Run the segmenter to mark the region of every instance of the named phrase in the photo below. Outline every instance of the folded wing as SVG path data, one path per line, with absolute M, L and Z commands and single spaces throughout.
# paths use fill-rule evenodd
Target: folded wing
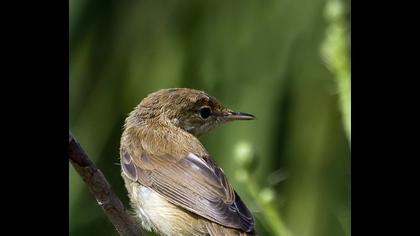
M 237 194 L 232 188 L 223 172 L 210 157 L 199 157 L 193 153 L 189 153 L 180 157 L 164 156 L 154 156 L 143 151 L 140 155 L 136 156 L 127 152 L 125 149 L 121 149 L 121 161 L 123 173 L 129 178 L 151 188 L 155 191 L 160 194 L 171 203 L 219 224 L 229 227 L 243 230 L 245 232 L 251 232 L 254 227 L 254 222 L 250 212 Z

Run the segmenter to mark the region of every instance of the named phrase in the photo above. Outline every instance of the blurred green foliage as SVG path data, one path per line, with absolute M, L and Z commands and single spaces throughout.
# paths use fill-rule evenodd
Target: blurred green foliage
M 340 97 L 341 109 L 344 126 L 348 136 L 349 140 L 351 140 L 351 83 L 350 60 L 350 30 L 347 21 L 346 8 L 345 3 L 341 0 L 329 0 L 326 7 L 325 15 L 329 25 L 326 30 L 326 38 L 322 46 L 321 51 L 327 66 L 335 75 L 337 85 L 337 89 Z
M 350 99 L 350 87 L 340 86 L 336 79 L 347 77 L 350 84 L 350 72 L 340 74 L 331 66 L 336 62 L 333 56 L 326 56 L 322 44 L 337 49 L 344 41 L 329 36 L 331 25 L 348 25 L 348 17 L 326 18 L 325 13 L 329 0 L 205 1 L 150 1 L 70 0 L 70 129 L 87 153 L 107 177 L 114 189 L 126 205 L 128 201 L 118 165 L 119 141 L 125 116 L 149 93 L 162 88 L 175 87 L 188 87 L 203 90 L 216 97 L 233 109 L 257 115 L 257 120 L 232 123 L 218 128 L 202 137 L 202 141 L 255 215 L 260 235 L 281 235 L 284 231 L 296 236 L 323 236 L 350 235 L 351 179 L 349 129 L 342 119 L 351 117 L 341 113 L 343 107 L 343 93 Z M 80 178 L 69 164 L 70 181 L 69 185 L 70 235 L 117 235 Z M 331 50 L 345 61 L 349 48 L 342 50 Z

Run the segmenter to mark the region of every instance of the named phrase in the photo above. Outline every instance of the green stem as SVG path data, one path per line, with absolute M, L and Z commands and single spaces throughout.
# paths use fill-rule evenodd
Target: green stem
M 256 182 L 250 179 L 247 184 L 249 192 L 256 201 L 259 206 L 262 210 L 262 214 L 264 218 L 264 219 L 268 224 L 268 225 L 274 234 L 278 236 L 291 236 L 291 235 L 286 228 L 281 216 L 274 205 L 272 201 L 267 201 L 261 197 L 259 188 L 258 188 Z

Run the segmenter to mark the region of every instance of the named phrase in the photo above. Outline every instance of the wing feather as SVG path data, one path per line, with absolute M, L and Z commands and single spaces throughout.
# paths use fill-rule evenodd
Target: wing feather
M 199 157 L 195 154 L 189 153 L 182 157 L 160 156 L 156 156 L 143 151 L 140 156 L 134 156 L 128 152 L 123 148 L 121 151 L 121 160 L 123 173 L 129 178 L 151 188 L 170 202 L 176 205 L 212 221 L 225 226 L 242 230 L 249 233 L 253 230 L 254 222 L 251 214 L 236 192 L 232 188 L 223 172 L 210 157 Z

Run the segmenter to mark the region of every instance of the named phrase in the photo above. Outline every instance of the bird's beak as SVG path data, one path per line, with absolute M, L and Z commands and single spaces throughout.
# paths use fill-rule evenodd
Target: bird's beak
M 235 112 L 231 111 L 227 113 L 226 112 L 225 118 L 227 121 L 240 120 L 254 120 L 256 117 L 254 115 L 246 113 L 240 112 Z

